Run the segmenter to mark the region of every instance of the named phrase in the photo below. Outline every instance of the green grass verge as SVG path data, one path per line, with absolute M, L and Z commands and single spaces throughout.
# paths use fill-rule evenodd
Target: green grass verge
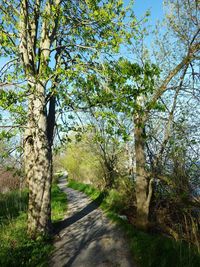
M 25 266 L 35 267 L 36 266 L 40 267 L 44 266 L 48 266 L 47 261 L 49 253 L 53 250 L 53 246 L 50 238 L 39 238 L 33 241 L 28 237 L 26 233 L 27 225 L 27 212 L 28 192 L 26 191 L 21 193 L 19 192 L 13 192 L 6 194 L 0 196 L 0 266 L 8 267 Z M 52 189 L 52 221 L 55 222 L 63 218 L 66 211 L 67 205 L 66 194 L 60 191 L 60 190 L 56 184 L 53 184 Z
M 151 234 L 144 232 L 138 230 L 131 225 L 126 221 L 121 219 L 117 214 L 118 208 L 116 198 L 118 197 L 112 195 L 112 190 L 110 195 L 110 193 L 107 194 L 101 203 L 100 206 L 106 213 L 107 216 L 121 227 L 126 234 L 129 240 L 132 254 L 138 266 L 145 267 L 200 267 L 200 256 L 197 251 L 193 248 L 191 248 L 186 244 L 182 242 L 177 242 L 169 238 L 156 234 Z M 84 184 L 71 180 L 68 185 L 68 186 L 72 188 L 83 192 L 89 196 L 94 201 L 102 192 L 89 185 Z M 116 202 L 116 207 L 112 204 Z
M 52 213 L 52 221 L 55 222 L 56 222 L 63 219 L 65 214 L 67 210 L 67 197 L 65 193 L 61 191 L 57 184 L 53 184 L 52 189 L 52 199 L 51 203 Z

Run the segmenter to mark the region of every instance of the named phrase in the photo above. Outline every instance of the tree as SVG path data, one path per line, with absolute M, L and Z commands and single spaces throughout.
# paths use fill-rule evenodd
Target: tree
M 155 83 L 155 90 L 144 105 L 144 116 L 139 116 L 142 120 L 144 130 L 149 118 L 152 107 L 156 105 L 163 96 L 170 91 L 174 92 L 171 96 L 171 109 L 169 113 L 169 117 L 164 132 L 164 137 L 161 143 L 159 150 L 155 153 L 153 162 L 152 163 L 152 172 L 148 178 L 148 174 L 142 176 L 147 178 L 143 180 L 139 179 L 135 186 L 138 187 L 138 192 L 143 191 L 145 195 L 140 214 L 138 214 L 138 224 L 143 227 L 146 228 L 148 224 L 148 216 L 149 206 L 153 190 L 151 182 L 155 179 L 162 179 L 163 177 L 159 176 L 161 168 L 160 161 L 161 163 L 161 156 L 167 145 L 170 140 L 175 109 L 177 108 L 177 99 L 180 93 L 184 91 L 185 83 L 188 88 L 188 80 L 191 79 L 189 74 L 192 69 L 194 70 L 196 61 L 200 50 L 200 44 L 198 40 L 198 37 L 200 33 L 199 29 L 198 12 L 198 7 L 199 5 L 196 0 L 191 3 L 187 2 L 187 1 L 182 4 L 178 1 L 165 1 L 168 8 L 167 19 L 167 24 L 170 34 L 165 35 L 165 39 L 162 39 L 162 48 L 161 52 L 163 53 L 164 60 L 162 61 L 159 57 L 157 62 L 163 62 L 167 65 L 158 64 L 159 67 L 163 69 L 166 73 Z M 163 50 L 163 47 L 169 46 L 166 40 L 166 36 L 171 37 L 168 42 L 173 41 L 176 47 L 182 48 L 180 53 L 170 55 L 169 51 Z M 141 144 L 138 144 L 145 159 L 145 139 L 141 137 Z M 169 64 L 167 60 L 172 57 L 169 56 L 173 56 Z M 144 164 L 142 164 L 142 172 L 145 169 Z M 141 196 L 139 192 L 137 196 Z M 195 79 L 194 75 L 192 79 Z M 137 121 L 136 123 L 136 129 L 137 127 Z M 137 194 L 137 188 L 136 190 L 136 196 Z
M 159 179 L 159 164 L 160 154 L 164 150 L 169 139 L 170 124 L 171 124 L 173 117 L 174 109 L 176 106 L 176 101 L 177 95 L 183 87 L 184 80 L 187 80 L 189 68 L 193 68 L 193 64 L 198 57 L 198 54 L 200 50 L 200 44 L 198 40 L 199 33 L 198 12 L 198 4 L 196 0 L 191 4 L 185 1 L 183 6 L 177 1 L 169 1 L 168 4 L 171 8 L 171 12 L 168 17 L 168 25 L 173 35 L 173 40 L 177 42 L 182 48 L 183 53 L 179 54 L 179 59 L 173 63 L 170 69 L 168 64 L 168 70 L 156 80 L 156 74 L 158 74 L 155 67 L 153 65 L 143 64 L 143 66 L 140 70 L 139 75 L 134 75 L 134 70 L 139 67 L 129 63 L 127 69 L 131 70 L 131 65 L 133 71 L 128 71 L 128 77 L 133 77 L 133 90 L 136 86 L 138 94 L 132 94 L 134 97 L 134 109 L 132 113 L 133 117 L 134 125 L 135 153 L 136 159 L 136 198 L 137 214 L 136 223 L 138 227 L 145 229 L 148 227 L 149 210 L 153 191 L 153 183 L 155 179 Z M 152 168 L 150 172 L 147 167 L 147 161 L 145 149 L 146 147 L 146 126 L 151 114 L 151 111 L 155 109 L 160 109 L 159 105 L 160 97 L 170 90 L 175 90 L 174 105 L 172 108 L 171 113 L 164 138 L 160 149 L 155 156 Z
M 122 119 L 119 114 L 117 114 L 115 110 L 110 107 L 109 111 L 102 108 L 103 109 L 97 108 L 90 108 L 90 112 L 88 128 L 86 125 L 86 130 L 90 132 L 92 143 L 97 155 L 98 155 L 101 163 L 101 165 L 104 171 L 104 182 L 106 190 L 112 189 L 117 177 L 122 176 L 122 171 L 119 163 L 120 159 L 124 153 L 125 149 L 125 143 L 122 138 L 122 134 L 126 132 L 125 131 L 122 126 L 119 129 L 119 124 Z
M 178 94 L 183 88 L 184 83 L 188 78 L 190 67 L 195 72 L 193 68 L 193 63 L 197 60 L 200 49 L 200 45 L 198 40 L 199 32 L 199 27 L 197 15 L 198 11 L 198 4 L 196 1 L 193 3 L 185 2 L 183 6 L 177 1 L 169 1 L 170 11 L 168 19 L 168 26 L 173 37 L 173 41 L 177 43 L 182 49 L 175 61 L 172 61 L 172 65 L 159 77 L 159 68 L 154 64 L 143 61 L 141 65 L 123 60 L 119 60 L 118 64 L 114 63 L 114 66 L 102 66 L 105 70 L 104 79 L 101 84 L 94 78 L 93 90 L 95 93 L 93 98 L 97 98 L 96 103 L 106 103 L 106 109 L 109 105 L 115 107 L 118 112 L 125 112 L 127 116 L 131 117 L 134 123 L 134 137 L 135 145 L 134 145 L 136 161 L 136 198 L 137 214 L 136 223 L 139 228 L 147 229 L 149 220 L 149 211 L 153 192 L 154 182 L 157 179 L 164 179 L 160 175 L 160 167 L 159 163 L 160 157 L 165 149 L 170 137 L 170 130 L 173 119 L 174 110 L 176 107 L 176 102 Z M 153 110 L 158 110 L 162 111 L 162 106 L 160 102 L 162 96 L 170 91 L 175 92 L 173 100 L 172 108 L 170 112 L 163 139 L 159 150 L 154 157 L 150 170 L 147 165 L 146 144 L 147 133 L 146 128 L 147 124 Z M 92 77 L 88 77 L 88 84 L 90 87 Z
M 152 109 L 159 109 L 159 100 L 162 95 L 167 91 L 172 80 L 181 72 L 182 72 L 180 79 L 184 79 L 186 74 L 184 70 L 187 70 L 189 65 L 194 59 L 200 48 L 198 43 L 193 44 L 195 45 L 191 44 L 186 54 L 183 58 L 168 74 L 164 79 L 160 81 L 160 85 L 154 83 L 155 75 L 156 73 L 154 68 L 150 69 L 144 69 L 143 74 L 143 79 L 142 83 L 138 83 L 137 88 L 141 93 L 135 96 L 135 101 L 134 99 L 135 107 L 133 112 L 134 130 L 135 149 L 136 163 L 136 196 L 137 214 L 136 223 L 139 228 L 147 229 L 148 225 L 149 211 L 153 189 L 153 183 L 154 179 L 159 178 L 158 174 L 159 166 L 159 153 L 157 153 L 153 163 L 153 167 L 152 172 L 148 172 L 146 165 L 146 155 L 145 151 L 146 139 L 145 129 Z M 168 134 L 166 131 L 166 137 L 163 142 L 160 152 L 164 149 L 168 141 Z M 142 88 L 145 90 L 142 93 Z M 152 90 L 148 90 L 149 87 Z
M 25 115 L 22 121 L 24 128 L 24 153 L 25 171 L 29 186 L 28 231 L 31 236 L 35 237 L 39 234 L 48 234 L 51 228 L 50 213 L 50 194 L 52 175 L 52 149 L 56 117 L 56 104 L 64 98 L 67 104 L 71 90 L 69 86 L 75 78 L 76 74 L 87 72 L 99 59 L 101 53 L 107 54 L 113 50 L 118 51 L 120 43 L 126 40 L 130 41 L 134 27 L 135 20 L 131 11 L 130 19 L 131 27 L 129 31 L 125 30 L 124 25 L 126 14 L 122 1 L 92 1 L 36 0 L 7 1 L 1 0 L 0 4 L 1 34 L 2 44 L 0 52 L 3 57 L 8 58 L 8 62 L 1 68 L 1 85 L 4 94 L 15 96 L 18 91 L 18 100 L 25 99 L 25 104 L 20 106 Z M 10 104 L 14 106 L 15 100 Z
M 104 111 L 101 112 L 107 120 L 108 125 L 107 127 L 112 129 L 112 134 L 114 130 L 121 131 L 121 137 L 125 139 L 129 136 L 125 127 L 117 127 L 113 119 L 114 113 L 122 114 L 124 113 L 127 118 L 133 122 L 134 140 L 134 145 L 136 161 L 136 171 L 135 176 L 136 180 L 137 220 L 138 227 L 143 227 L 148 217 L 150 203 L 152 191 L 152 182 L 149 181 L 149 175 L 146 169 L 145 142 L 145 126 L 148 114 L 146 110 L 149 104 L 148 99 L 153 96 L 155 88 L 155 78 L 159 75 L 159 71 L 155 64 L 145 63 L 143 67 L 136 63 L 132 63 L 124 59 L 119 59 L 119 61 L 112 64 L 104 64 L 102 67 L 104 71 L 100 73 L 104 75 L 100 80 L 100 76 L 88 75 L 86 80 L 82 79 L 78 81 L 80 86 L 89 92 L 85 101 L 89 103 L 89 106 L 97 106 L 98 104 L 104 106 Z M 157 108 L 156 102 L 151 106 L 150 110 Z

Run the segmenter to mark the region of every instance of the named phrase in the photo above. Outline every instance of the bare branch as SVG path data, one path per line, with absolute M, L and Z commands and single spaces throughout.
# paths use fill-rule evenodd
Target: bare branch
M 195 53 L 200 51 L 200 43 L 198 43 L 190 47 L 187 56 L 171 71 L 163 82 L 162 84 L 155 93 L 152 98 L 149 104 L 149 106 L 150 106 L 155 103 L 168 88 L 167 87 L 170 82 L 176 75 L 184 66 L 188 66 L 190 63 L 195 57 Z

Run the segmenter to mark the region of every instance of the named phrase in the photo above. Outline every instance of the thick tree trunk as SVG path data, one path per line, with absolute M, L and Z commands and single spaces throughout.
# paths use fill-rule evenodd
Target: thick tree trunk
M 28 218 L 28 232 L 30 236 L 35 237 L 40 234 L 48 234 L 51 228 L 51 207 L 50 198 L 52 175 L 52 158 L 51 143 L 48 138 L 48 130 L 46 104 L 45 100 L 44 87 L 41 85 L 36 85 L 34 93 L 30 98 L 29 104 L 28 125 L 26 133 L 25 144 L 25 170 L 29 186 L 29 195 Z
M 44 1 L 43 5 L 41 1 L 37 0 L 32 3 L 26 0 L 20 0 L 20 11 L 19 32 L 20 36 L 19 51 L 25 74 L 29 88 L 28 89 L 29 96 L 28 121 L 24 139 L 24 151 L 25 171 L 29 187 L 28 231 L 33 238 L 39 234 L 45 234 L 49 232 L 51 226 L 50 215 L 51 211 L 50 206 L 50 197 L 52 174 L 52 152 L 51 148 L 53 143 L 53 136 L 55 121 L 55 102 L 54 93 L 52 89 L 49 105 L 49 111 L 47 115 L 47 90 L 46 86 L 48 82 L 48 70 L 50 62 L 50 55 L 51 47 L 56 39 L 56 35 L 59 23 L 59 15 L 52 16 L 52 9 L 60 6 L 60 0 L 52 1 Z M 56 79 L 51 78 L 52 86 L 56 86 Z M 59 60 L 59 53 L 55 55 L 56 65 Z M 51 17 L 51 26 L 49 24 Z
M 33 175 L 29 181 L 29 196 L 28 219 L 28 233 L 33 237 L 39 234 L 48 234 L 50 230 L 51 226 L 51 216 L 50 199 L 50 195 L 52 175 L 51 151 L 49 151 L 48 144 L 45 136 L 37 136 L 34 140 L 34 158 Z
M 147 229 L 149 220 L 148 221 L 149 213 L 149 209 L 152 192 L 152 181 L 149 181 L 145 165 L 146 165 L 145 149 L 144 128 L 144 122 L 142 118 L 138 115 L 134 117 L 134 127 L 135 145 L 136 167 L 136 203 L 137 207 L 136 222 L 137 227 L 143 229 Z

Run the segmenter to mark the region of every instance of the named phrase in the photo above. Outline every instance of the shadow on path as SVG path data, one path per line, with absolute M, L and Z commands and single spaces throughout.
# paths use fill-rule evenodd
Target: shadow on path
M 65 188 L 66 184 L 62 183 L 62 189 L 68 196 L 68 217 L 60 222 L 54 223 L 54 227 L 55 241 L 54 240 L 55 249 L 50 259 L 49 266 L 54 267 L 131 267 L 135 267 L 128 246 L 127 241 L 124 237 L 123 233 L 120 232 L 116 225 L 111 223 L 98 208 L 106 196 L 105 192 L 101 193 L 95 200 L 90 201 L 88 197 L 81 193 L 70 188 Z
M 57 222 L 53 224 L 54 232 L 54 234 L 57 234 L 64 229 L 69 226 L 86 216 L 90 213 L 95 210 L 100 206 L 103 201 L 104 197 L 105 199 L 106 193 L 104 192 L 102 192 L 96 199 L 91 202 L 84 208 L 83 209 L 72 216 L 64 220 Z

